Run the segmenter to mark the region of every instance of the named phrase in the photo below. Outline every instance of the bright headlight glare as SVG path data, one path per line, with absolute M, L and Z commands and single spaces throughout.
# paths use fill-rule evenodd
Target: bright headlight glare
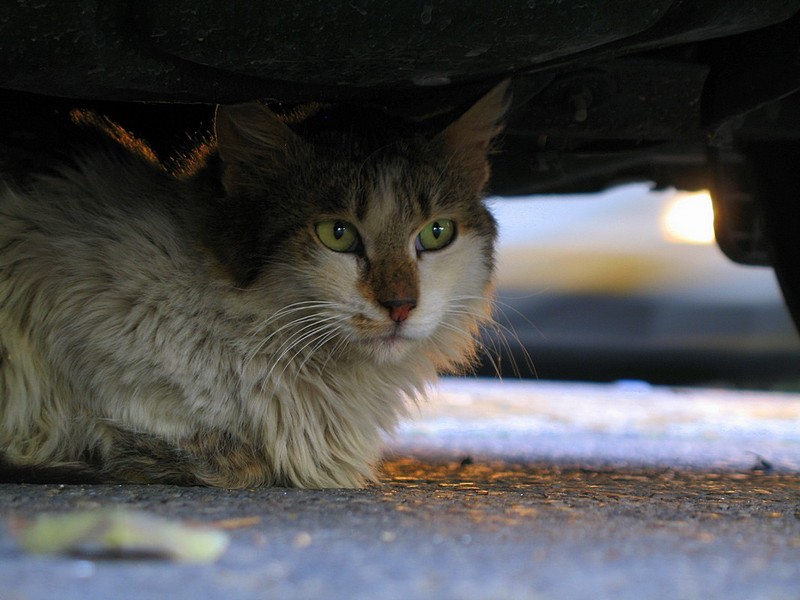
M 714 217 L 711 197 L 707 191 L 695 193 L 677 195 L 667 203 L 661 217 L 661 231 L 667 241 L 675 243 L 698 244 L 710 244 L 714 242 Z

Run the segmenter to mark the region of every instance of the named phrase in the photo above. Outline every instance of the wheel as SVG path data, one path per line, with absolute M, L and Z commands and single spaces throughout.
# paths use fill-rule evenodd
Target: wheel
M 785 301 L 796 325 L 800 332 L 800 141 L 791 140 L 750 143 L 745 150 L 753 174 L 756 196 L 762 213 L 771 261 L 784 296 Z

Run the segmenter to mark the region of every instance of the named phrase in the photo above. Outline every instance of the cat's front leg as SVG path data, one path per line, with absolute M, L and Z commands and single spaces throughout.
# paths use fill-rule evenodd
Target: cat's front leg
M 103 458 L 101 469 L 108 480 L 135 483 L 159 483 L 179 485 L 207 485 L 226 488 L 239 488 L 284 483 L 279 481 L 269 467 L 267 459 L 247 443 L 229 434 L 216 431 L 206 431 L 174 444 L 153 435 L 132 432 L 109 427 L 112 441 Z

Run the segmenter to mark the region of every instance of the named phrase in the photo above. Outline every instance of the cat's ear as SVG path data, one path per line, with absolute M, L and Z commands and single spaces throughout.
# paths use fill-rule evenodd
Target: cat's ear
M 438 135 L 448 155 L 459 160 L 466 168 L 471 169 L 478 179 L 482 188 L 488 178 L 488 168 L 486 158 L 490 150 L 492 141 L 503 129 L 502 120 L 510 103 L 509 80 L 504 80 L 480 99 L 459 118 Z
M 220 105 L 217 109 L 215 120 L 215 131 L 218 153 L 225 167 L 223 182 L 229 193 L 239 183 L 244 171 L 255 169 L 269 170 L 271 166 L 284 164 L 286 155 L 290 153 L 292 148 L 301 143 L 300 138 L 282 121 L 264 105 L 258 102 L 249 102 L 236 105 Z

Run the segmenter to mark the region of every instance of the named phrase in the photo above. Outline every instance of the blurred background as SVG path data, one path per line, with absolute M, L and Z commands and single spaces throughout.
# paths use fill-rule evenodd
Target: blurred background
M 489 202 L 499 224 L 497 330 L 485 332 L 481 375 L 501 374 L 505 378 L 528 378 L 603 382 L 629 380 L 671 385 L 706 385 L 764 389 L 800 390 L 800 340 L 785 307 L 771 268 L 737 265 L 724 256 L 714 241 L 712 203 L 706 192 L 652 191 L 650 184 L 629 184 L 597 194 L 495 198 Z

